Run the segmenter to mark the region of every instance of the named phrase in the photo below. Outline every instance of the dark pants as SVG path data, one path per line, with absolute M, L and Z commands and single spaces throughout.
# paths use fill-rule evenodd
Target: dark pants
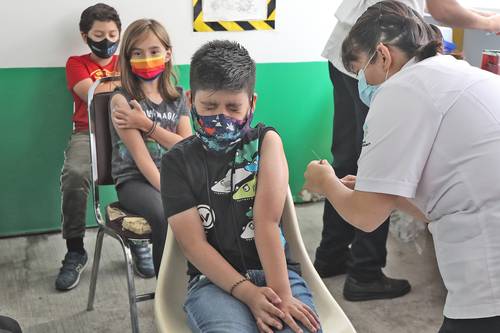
M 470 319 L 451 319 L 445 317 L 442 325 L 438 333 L 496 333 L 500 332 L 500 315 L 495 317 L 484 318 Z
M 322 239 L 316 251 L 316 260 L 330 267 L 338 267 L 347 264 L 347 273 L 357 280 L 364 281 L 374 280 L 379 278 L 386 263 L 386 243 L 388 232 L 388 221 L 384 222 L 378 229 L 370 233 L 364 232 L 345 222 L 326 199 L 324 209 Z M 357 85 L 357 80 L 339 71 L 329 62 L 329 68 L 330 78 L 334 87 L 334 120 L 332 144 L 332 153 L 334 157 L 333 166 L 337 176 L 341 178 L 349 174 L 356 175 L 357 171 L 357 161 L 360 155 L 363 136 L 363 125 L 369 108 L 360 100 Z
M 130 180 L 120 184 L 117 188 L 117 192 L 119 201 L 123 208 L 130 213 L 138 215 L 146 219 L 150 225 L 152 230 L 153 256 L 154 269 L 157 276 L 158 276 L 160 266 L 167 233 L 167 222 L 164 216 L 164 212 L 160 192 L 155 189 L 149 182 L 140 180 Z

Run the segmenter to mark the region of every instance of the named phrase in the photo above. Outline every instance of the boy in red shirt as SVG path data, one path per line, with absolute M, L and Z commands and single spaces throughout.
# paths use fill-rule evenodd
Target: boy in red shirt
M 55 283 L 56 289 L 61 290 L 68 290 L 74 288 L 78 284 L 81 274 L 87 263 L 87 254 L 84 248 L 83 239 L 85 231 L 86 209 L 90 183 L 90 147 L 88 129 L 87 96 L 88 90 L 94 81 L 103 77 L 118 75 L 117 56 L 114 54 L 118 47 L 121 29 L 121 22 L 118 14 L 115 9 L 107 5 L 100 3 L 83 10 L 79 25 L 83 41 L 90 47 L 91 53 L 79 56 L 73 56 L 68 59 L 66 66 L 67 85 L 74 98 L 73 132 L 65 152 L 65 159 L 61 174 L 61 197 L 62 234 L 67 246 L 67 251 Z M 132 249 L 137 269 L 143 276 L 154 276 L 151 254 L 147 246 L 136 249 Z

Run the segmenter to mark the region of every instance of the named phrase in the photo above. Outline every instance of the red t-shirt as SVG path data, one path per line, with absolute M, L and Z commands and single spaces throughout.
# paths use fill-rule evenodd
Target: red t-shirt
M 118 75 L 118 68 L 117 66 L 118 56 L 113 55 L 111 62 L 105 66 L 101 66 L 92 61 L 90 54 L 79 56 L 73 56 L 69 58 L 66 64 L 66 75 L 68 88 L 73 95 L 74 103 L 74 110 L 73 119 L 75 132 L 88 131 L 88 120 L 87 101 L 83 101 L 73 90 L 74 86 L 79 82 L 85 79 L 89 78 L 93 81 L 105 77 L 116 75 Z

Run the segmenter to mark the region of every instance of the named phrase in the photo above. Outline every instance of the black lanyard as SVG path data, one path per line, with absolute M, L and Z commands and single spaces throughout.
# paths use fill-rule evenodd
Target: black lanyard
M 243 266 L 245 276 L 248 277 L 248 267 L 245 260 L 242 248 L 237 229 L 235 229 L 236 223 L 230 223 L 232 226 L 232 231 L 237 243 L 241 261 Z M 231 218 L 236 222 L 237 218 L 235 214 L 234 206 L 234 202 L 232 198 L 234 194 L 233 189 L 233 178 L 235 170 L 235 162 L 233 158 L 230 175 L 230 194 L 229 198 L 230 202 L 230 206 Z M 210 180 L 209 169 L 207 163 L 207 155 L 205 150 L 205 156 L 204 165 L 206 181 L 206 186 L 208 201 L 211 211 L 215 207 L 212 205 L 210 189 Z M 222 256 L 228 261 L 228 256 L 225 255 L 222 247 L 218 237 L 216 218 L 215 210 L 213 223 L 216 241 Z

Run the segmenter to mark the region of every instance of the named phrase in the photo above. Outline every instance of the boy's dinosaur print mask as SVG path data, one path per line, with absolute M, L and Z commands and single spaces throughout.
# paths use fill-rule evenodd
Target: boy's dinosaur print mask
M 252 120 L 253 114 L 252 110 L 250 109 L 245 120 L 239 120 L 222 114 L 206 116 L 202 116 L 197 113 L 196 109 L 193 104 L 191 111 L 191 115 L 196 136 L 201 139 L 204 146 L 207 150 L 218 152 L 228 152 L 236 143 L 240 141 L 242 137 L 250 128 L 250 124 Z

